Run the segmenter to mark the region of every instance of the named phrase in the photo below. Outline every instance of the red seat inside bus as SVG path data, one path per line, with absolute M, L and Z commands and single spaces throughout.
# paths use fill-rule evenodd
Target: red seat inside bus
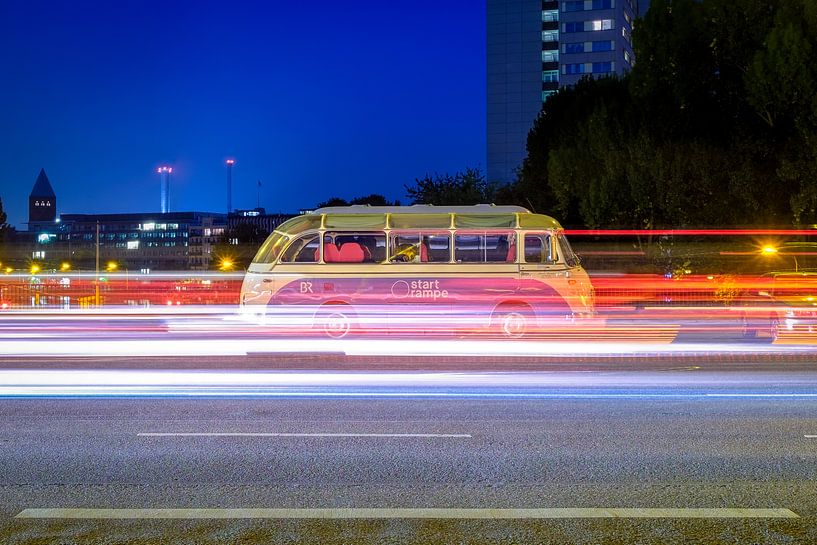
M 356 242 L 348 242 L 341 245 L 340 249 L 337 256 L 337 262 L 348 263 L 362 263 L 364 260 L 365 254 L 360 244 Z M 325 260 L 328 261 L 325 255 Z
M 516 251 L 515 242 L 512 242 L 509 247 L 508 250 L 506 258 L 506 262 L 511 263 L 515 262 L 516 260 Z

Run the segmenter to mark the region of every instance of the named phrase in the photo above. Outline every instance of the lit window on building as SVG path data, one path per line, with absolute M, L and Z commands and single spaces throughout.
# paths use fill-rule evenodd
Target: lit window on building
M 139 241 L 137 240 L 135 241 L 129 241 L 125 244 L 127 244 L 127 249 L 130 250 L 135 250 L 139 248 Z
M 542 102 L 545 102 L 548 98 L 556 93 L 556 91 L 554 90 L 549 90 L 545 91 L 542 91 Z
M 542 62 L 558 62 L 559 59 L 558 50 L 549 50 L 542 52 Z
M 559 76 L 558 71 L 554 70 L 549 71 L 542 71 L 542 82 L 559 82 Z
M 604 19 L 602 20 L 597 20 L 591 21 L 591 29 L 594 31 L 612 30 L 613 26 L 613 19 Z
M 630 33 L 627 29 L 626 27 L 622 27 L 622 37 L 629 43 L 631 43 L 631 37 Z
M 559 20 L 558 11 L 556 10 L 549 10 L 545 11 L 542 11 L 542 22 L 554 22 Z
M 542 42 L 553 42 L 558 41 L 558 30 L 549 30 L 547 31 L 542 31 Z

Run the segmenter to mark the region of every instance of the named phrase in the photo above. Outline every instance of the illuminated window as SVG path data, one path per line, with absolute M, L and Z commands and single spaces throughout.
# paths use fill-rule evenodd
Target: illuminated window
M 542 42 L 553 42 L 558 41 L 558 30 L 549 30 L 547 31 L 542 31 Z
M 613 23 L 612 19 L 605 19 L 601 20 L 595 20 L 589 22 L 591 27 L 590 30 L 596 31 L 611 30 L 613 27 Z
M 130 250 L 135 250 L 139 248 L 139 241 L 137 240 L 135 241 L 129 241 L 125 244 L 127 244 L 127 249 Z
M 542 22 L 553 22 L 559 20 L 558 11 L 554 10 L 550 10 L 546 11 L 542 11 Z
M 558 62 L 559 58 L 558 50 L 549 50 L 542 52 L 542 62 Z
M 542 71 L 542 82 L 559 82 L 559 75 L 557 70 L 553 70 L 551 71 Z

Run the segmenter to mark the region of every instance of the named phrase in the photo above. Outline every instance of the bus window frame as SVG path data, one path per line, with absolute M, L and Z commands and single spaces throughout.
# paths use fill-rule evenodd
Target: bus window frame
M 356 266 L 365 265 L 369 266 L 382 264 L 387 262 L 388 258 L 388 230 L 371 230 L 373 231 L 357 230 L 350 231 L 335 229 L 322 229 L 319 231 L 320 239 L 320 259 L 317 263 L 324 265 L 349 265 Z M 334 239 L 338 236 L 370 236 L 375 237 L 382 236 L 384 241 L 385 246 L 386 260 L 382 261 L 375 260 L 372 254 L 372 261 L 350 262 L 335 262 L 327 263 L 324 258 L 325 252 L 324 251 L 327 235 L 332 236 L 332 243 L 335 244 Z
M 453 258 L 453 231 L 442 229 L 406 229 L 402 228 L 388 231 L 387 244 L 387 256 L 386 263 L 391 264 L 403 265 L 408 264 L 421 264 L 426 265 L 430 263 L 447 264 L 454 263 Z M 420 261 L 420 244 L 422 244 L 424 238 L 430 236 L 445 236 L 448 241 L 448 259 L 443 261 Z M 395 261 L 393 260 L 396 255 L 393 251 L 393 238 L 396 236 L 416 236 L 418 239 L 416 247 L 417 247 L 416 260 L 406 261 Z M 426 249 L 430 252 L 430 247 Z
M 546 230 L 542 231 L 521 231 L 523 244 L 521 251 L 521 255 L 522 259 L 519 264 L 534 265 L 547 265 L 551 266 L 559 264 L 560 253 L 558 244 L 556 244 L 557 234 L 555 231 Z M 526 240 L 529 235 L 534 236 L 548 236 L 551 258 L 549 261 L 528 261 L 526 257 Z
M 320 231 L 309 231 L 302 233 L 295 237 L 291 237 L 285 248 L 280 253 L 275 264 L 288 265 L 298 264 L 303 265 L 313 265 L 321 262 L 323 255 L 323 249 L 321 243 Z M 312 261 L 284 261 L 283 258 L 287 253 L 292 245 L 298 241 L 309 237 L 313 237 L 318 236 L 318 249 L 319 251 L 318 260 Z M 302 251 L 307 246 L 303 246 L 298 252 Z
M 477 265 L 519 265 L 518 239 L 518 235 L 521 231 L 517 228 L 511 227 L 509 228 L 485 229 L 454 229 L 452 235 L 451 253 L 453 264 L 470 266 Z M 468 236 L 486 236 L 493 235 L 509 235 L 508 242 L 508 249 L 512 244 L 512 240 L 516 250 L 513 261 L 461 261 L 457 260 L 456 252 L 457 248 L 456 241 L 457 237 L 461 235 Z

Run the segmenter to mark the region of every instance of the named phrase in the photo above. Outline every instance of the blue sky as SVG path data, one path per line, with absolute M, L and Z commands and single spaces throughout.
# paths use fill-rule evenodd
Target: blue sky
M 77 2 L 5 0 L 0 4 L 0 65 L 4 84 L 0 86 L 0 196 L 11 223 L 19 227 L 27 220 L 27 197 L 41 166 L 45 169 L 57 194 L 59 213 L 158 211 L 160 181 L 154 169 L 162 163 L 174 166 L 170 200 L 173 210 L 226 210 L 226 158 L 235 157 L 233 207 L 254 207 L 261 179 L 261 205 L 272 211 L 294 212 L 334 195 L 347 198 L 375 192 L 405 200 L 404 185 L 428 173 L 485 167 L 485 6 L 482 0 L 349 1 L 169 2 L 135 1 Z

